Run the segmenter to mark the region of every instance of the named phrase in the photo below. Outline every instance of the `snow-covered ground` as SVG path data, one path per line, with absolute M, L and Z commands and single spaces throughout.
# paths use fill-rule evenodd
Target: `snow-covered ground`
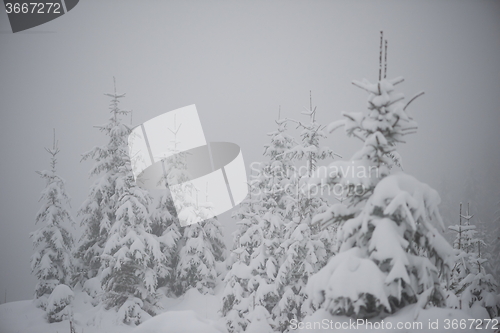
M 84 292 L 75 292 L 74 309 L 75 327 L 77 333 L 188 333 L 194 332 L 213 333 L 226 333 L 224 325 L 217 312 L 220 307 L 221 290 L 219 287 L 214 295 L 202 295 L 195 289 L 191 289 L 183 296 L 177 299 L 171 299 L 165 298 L 160 301 L 165 312 L 152 318 L 137 327 L 128 326 L 117 322 L 115 310 L 106 310 L 99 306 L 94 308 L 91 303 L 91 298 Z M 45 312 L 35 306 L 33 300 L 27 300 L 7 303 L 0 305 L 0 333 L 61 333 L 70 332 L 70 326 L 67 320 L 57 323 L 49 324 L 45 318 Z
M 93 307 L 90 302 L 91 298 L 83 292 L 75 293 L 74 309 L 76 333 L 227 333 L 218 313 L 222 291 L 219 285 L 215 295 L 201 295 L 196 289 L 191 289 L 183 296 L 177 299 L 162 298 L 161 304 L 165 312 L 154 317 L 136 327 L 128 326 L 117 322 L 115 318 L 116 314 L 114 310 L 107 311 L 101 307 Z M 490 322 L 488 330 L 483 326 L 479 329 L 475 329 L 478 322 L 473 322 L 473 318 L 488 317 L 486 313 L 475 313 L 458 310 L 434 308 L 425 310 L 420 310 L 417 315 L 415 306 L 409 306 L 389 317 L 385 318 L 383 322 L 370 320 L 371 324 L 365 326 L 366 322 L 357 322 L 346 317 L 332 316 L 325 311 L 319 310 L 313 315 L 308 317 L 302 322 L 292 322 L 291 332 L 303 333 L 318 332 L 385 332 L 389 331 L 397 333 L 452 332 L 478 332 L 491 333 L 500 331 L 492 328 L 494 321 Z M 6 303 L 0 306 L 0 333 L 59 333 L 70 332 L 69 321 L 48 324 L 44 316 L 44 311 L 36 307 L 31 300 Z M 462 324 L 467 326 L 463 328 L 452 326 Z M 495 325 L 500 329 L 500 324 Z

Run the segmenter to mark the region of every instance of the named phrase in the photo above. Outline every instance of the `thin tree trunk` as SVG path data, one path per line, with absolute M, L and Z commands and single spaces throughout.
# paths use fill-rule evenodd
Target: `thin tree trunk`
M 461 247 L 461 237 L 462 229 L 461 231 L 462 221 L 462 203 L 460 203 L 459 224 L 459 241 L 458 248 L 460 251 Z

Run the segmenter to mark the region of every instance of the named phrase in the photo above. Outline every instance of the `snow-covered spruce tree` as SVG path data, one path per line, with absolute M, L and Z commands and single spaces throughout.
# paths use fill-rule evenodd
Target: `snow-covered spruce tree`
M 316 111 L 317 107 L 312 107 L 312 92 L 310 92 L 310 107 L 301 112 L 304 115 L 309 116 L 309 122 L 303 122 L 292 119 L 286 119 L 297 124 L 297 128 L 301 129 L 300 137 L 301 139 L 299 143 L 287 151 L 287 154 L 292 154 L 293 159 L 301 160 L 305 160 L 306 164 L 306 171 L 305 175 L 311 177 L 317 168 L 319 161 L 328 158 L 333 158 L 336 154 L 326 146 L 321 146 L 320 141 L 327 138 L 325 131 L 325 126 L 317 122 L 316 117 Z
M 331 129 L 344 125 L 348 135 L 360 138 L 364 143 L 362 149 L 353 156 L 350 165 L 355 168 L 355 175 L 332 172 L 326 180 L 333 185 L 337 184 L 355 189 L 347 196 L 346 205 L 337 204 L 315 218 L 315 222 L 321 223 L 342 222 L 337 238 L 341 242 L 339 253 L 330 260 L 327 265 L 309 279 L 307 287 L 309 307 L 313 310 L 322 308 L 334 314 L 359 318 L 382 317 L 412 303 L 417 303 L 417 309 L 428 305 L 445 306 L 445 300 L 439 279 L 440 274 L 448 274 L 452 264 L 453 249 L 439 233 L 433 222 L 444 228 L 438 209 L 440 199 L 437 192 L 413 177 L 403 173 L 389 174 L 393 164 L 401 165 L 401 161 L 395 150 L 395 145 L 403 141 L 405 135 L 415 131 L 417 125 L 405 110 L 410 102 L 403 104 L 403 94 L 396 93 L 394 86 L 402 82 L 402 78 L 390 79 L 382 78 L 382 61 L 380 62 L 379 81 L 373 85 L 366 80 L 352 83 L 369 93 L 367 112 L 344 113 L 345 120 L 331 124 Z M 329 166 L 334 171 L 346 162 L 334 162 Z
M 218 276 L 217 265 L 225 260 L 225 245 L 223 242 L 222 228 L 216 217 L 210 218 L 212 208 L 211 204 L 207 203 L 190 202 L 188 210 L 184 209 L 179 212 L 179 216 L 183 219 L 183 214 L 189 214 L 195 218 L 199 222 L 191 224 L 181 228 L 181 234 L 179 256 L 175 274 L 176 278 L 175 291 L 177 295 L 181 295 L 192 288 L 196 288 L 201 294 L 212 294 L 216 285 Z
M 320 233 L 319 239 L 323 242 L 327 254 L 325 260 L 333 254 L 332 243 L 331 239 L 335 232 L 334 228 L 327 228 L 321 229 L 314 225 L 309 225 L 313 216 L 325 210 L 328 206 L 326 200 L 321 196 L 323 188 L 319 187 L 314 184 L 310 185 L 310 180 L 313 176 L 315 172 L 321 173 L 321 170 L 317 170 L 319 162 L 326 159 L 332 159 L 340 156 L 332 151 L 328 146 L 322 146 L 320 141 L 326 139 L 327 135 L 325 129 L 327 127 L 319 123 L 316 119 L 316 107 L 313 108 L 312 99 L 312 94 L 310 91 L 310 107 L 301 113 L 309 117 L 309 122 L 303 122 L 292 119 L 290 121 L 297 124 L 297 128 L 301 130 L 300 137 L 301 141 L 286 153 L 292 155 L 292 160 L 299 161 L 298 172 L 293 175 L 292 181 L 295 185 L 295 192 L 287 204 L 289 210 L 293 210 L 298 218 L 312 228 L 311 232 L 314 234 Z M 322 265 L 326 262 L 318 261 Z M 301 162 L 306 162 L 303 166 Z M 297 226 L 292 224 L 292 228 Z M 287 231 L 290 232 L 289 227 Z
M 485 269 L 492 274 L 498 282 L 500 279 L 500 256 L 497 254 L 500 253 L 500 194 L 492 194 L 491 202 L 495 206 L 492 210 L 492 214 L 488 220 L 490 221 L 486 226 L 486 234 L 484 240 L 487 245 L 485 249 L 481 248 L 481 252 L 484 253 L 484 257 L 488 260 L 488 264 Z
M 35 252 L 31 259 L 31 268 L 38 281 L 35 291 L 35 299 L 39 307 L 46 308 L 47 299 L 58 285 L 63 284 L 69 284 L 71 280 L 73 271 L 73 261 L 72 253 L 73 239 L 71 234 L 67 228 L 68 224 L 75 224 L 69 211 L 69 203 L 70 199 L 66 193 L 64 180 L 56 174 L 56 168 L 58 149 L 54 130 L 54 143 L 51 149 L 46 148 L 46 150 L 51 156 L 51 170 L 39 171 L 38 173 L 46 183 L 46 187 L 42 192 L 40 200 L 44 203 L 36 216 L 35 223 L 41 227 L 30 235 L 34 243 Z
M 129 162 L 121 166 L 115 180 L 115 196 L 118 197 L 114 222 L 109 230 L 109 237 L 105 242 L 101 256 L 102 271 L 99 277 L 104 291 L 103 300 L 107 308 L 116 308 L 118 312 L 118 319 L 127 324 L 138 324 L 156 314 L 157 310 L 156 304 L 158 297 L 156 292 L 158 272 L 163 270 L 164 260 L 157 238 L 151 232 L 151 222 L 148 209 L 151 199 L 148 192 L 137 186 L 134 180 Z
M 74 298 L 74 294 L 70 287 L 64 284 L 61 284 L 54 288 L 54 289 L 47 301 L 46 312 L 47 318 L 49 323 L 58 322 L 65 320 L 71 320 L 73 317 L 72 303 Z
M 231 332 L 239 332 L 244 331 L 248 324 L 247 316 L 250 307 L 249 288 L 249 282 L 252 276 L 252 271 L 249 266 L 250 260 L 257 247 L 261 245 L 261 236 L 258 230 L 258 224 L 257 222 L 261 207 L 258 200 L 252 194 L 252 190 L 250 190 L 250 195 L 240 204 L 238 209 L 233 214 L 233 218 L 237 220 L 237 224 L 238 228 L 233 235 L 234 242 L 233 249 L 227 261 L 228 271 L 224 279 L 225 287 L 223 296 L 221 312 L 225 319 L 227 328 Z
M 485 210 L 485 206 L 484 201 L 480 199 L 483 194 L 484 190 L 481 189 L 480 183 L 475 174 L 474 169 L 470 169 L 468 175 L 465 179 L 463 195 L 463 202 L 470 203 L 470 211 L 468 214 L 474 217 L 474 224 L 476 227 L 476 237 L 480 239 L 485 240 L 487 236 L 488 232 L 488 226 L 486 222 L 488 220 L 484 214 Z M 490 244 L 486 243 L 482 245 L 482 251 L 485 255 L 489 250 Z
M 456 239 L 453 244 L 458 254 L 456 257 L 451 276 L 449 290 L 455 294 L 455 298 L 450 296 L 455 302 L 448 301 L 448 306 L 463 309 L 471 308 L 474 304 L 486 308 L 492 317 L 497 316 L 496 301 L 496 290 L 497 284 L 492 275 L 487 273 L 485 268 L 487 261 L 481 254 L 481 248 L 484 248 L 485 243 L 478 234 L 475 226 L 470 223 L 472 217 L 468 203 L 466 215 L 462 215 L 462 205 L 460 205 L 460 224 L 448 227 L 456 233 Z
M 257 305 L 251 312 L 248 317 L 250 323 L 244 333 L 271 333 L 275 332 L 269 322 L 271 321 L 270 315 L 267 309 L 261 305 Z
M 183 183 L 190 178 L 187 172 L 186 153 L 178 150 L 177 147 L 180 142 L 177 141 L 177 135 L 178 129 L 174 120 L 174 130 L 169 129 L 174 135 L 174 139 L 168 150 L 173 154 L 163 161 L 165 172 L 160 182 L 165 184 L 165 191 L 160 197 L 155 209 L 151 212 L 152 226 L 152 233 L 157 236 L 161 246 L 161 250 L 165 258 L 164 264 L 165 270 L 161 271 L 158 278 L 158 288 L 163 288 L 166 295 L 171 296 L 175 295 L 176 289 L 176 268 L 179 258 L 180 241 L 182 236 L 182 231 L 172 196 L 168 187 L 168 183 L 175 184 Z M 182 205 L 187 209 L 189 205 Z
M 97 289 L 99 283 L 96 278 L 101 269 L 101 256 L 105 243 L 108 239 L 110 230 L 116 219 L 116 212 L 119 198 L 116 194 L 116 180 L 121 168 L 128 160 L 127 137 L 130 132 L 129 127 L 122 123 L 120 116 L 130 113 L 119 108 L 119 102 L 126 94 L 116 94 L 116 82 L 114 92 L 110 94 L 104 94 L 112 99 L 109 106 L 110 114 L 109 122 L 97 128 L 107 136 L 108 141 L 105 145 L 96 147 L 83 155 L 82 160 L 94 159 L 95 163 L 90 172 L 90 177 L 99 176 L 90 189 L 89 195 L 82 205 L 78 213 L 81 217 L 81 225 L 84 229 L 78 248 L 75 255 L 79 261 L 78 271 L 76 277 L 76 282 L 89 289 Z M 94 280 L 88 282 L 89 278 Z
M 97 163 L 91 170 L 91 176 L 102 176 L 92 185 L 89 196 L 80 209 L 84 231 L 76 254 L 80 261 L 80 271 L 76 278 L 79 283 L 94 296 L 100 295 L 102 286 L 102 299 L 107 308 L 115 307 L 118 311 L 119 319 L 126 323 L 137 324 L 146 319 L 155 312 L 157 274 L 162 271 L 163 257 L 156 237 L 150 233 L 151 225 L 148 209 L 151 199 L 148 193 L 137 186 L 133 178 L 127 146 L 127 138 L 130 133 L 130 128 L 121 122 L 120 116 L 129 113 L 118 108 L 119 100 L 125 94 L 117 94 L 115 85 L 114 93 L 105 95 L 111 97 L 109 122 L 99 128 L 108 138 L 108 143 L 101 147 L 96 147 L 84 155 L 83 160 L 93 158 Z
M 498 317 L 498 304 L 496 292 L 497 290 L 497 282 L 492 275 L 486 272 L 485 267 L 487 260 L 481 257 L 478 252 L 471 252 L 467 258 L 469 260 L 470 268 L 469 274 L 459 282 L 456 288 L 460 302 L 461 308 L 471 308 L 474 306 L 480 306 L 485 308 L 488 312 L 491 318 Z M 481 241 L 482 240 L 478 240 L 478 248 Z
M 500 256 L 497 254 L 500 253 L 500 199 L 497 203 L 497 209 L 495 213 L 495 218 L 493 224 L 494 228 L 493 229 L 492 235 L 490 239 L 492 240 L 490 244 L 491 253 L 495 254 L 497 255 L 492 256 L 492 264 L 491 262 L 492 273 L 497 282 L 500 282 Z M 497 300 L 496 309 L 496 317 L 500 316 L 500 284 L 497 284 L 497 295 L 496 302 Z M 495 313 L 494 308 L 491 309 L 490 314 Z
M 230 332 L 240 332 L 246 329 L 254 315 L 259 317 L 259 327 L 275 327 L 273 312 L 276 306 L 278 299 L 275 280 L 283 250 L 279 247 L 283 239 L 284 226 L 288 221 L 287 216 L 291 214 L 286 207 L 286 199 L 291 193 L 290 175 L 294 172 L 294 167 L 287 153 L 296 144 L 293 138 L 286 132 L 287 121 L 279 118 L 276 122 L 278 126 L 277 131 L 269 133 L 272 142 L 264 147 L 264 154 L 268 159 L 265 163 L 252 163 L 252 172 L 249 197 L 241 204 L 239 210 L 232 216 L 237 220 L 238 228 L 234 236 L 234 246 L 231 259 L 232 266 L 225 278 L 226 287 L 223 296 L 222 314 L 226 319 L 226 323 Z
M 453 247 L 456 253 L 455 262 L 452 269 L 447 289 L 458 295 L 459 293 L 458 286 L 463 279 L 471 272 L 470 257 L 473 256 L 477 241 L 476 236 L 477 231 L 475 225 L 471 225 L 469 221 L 472 217 L 468 210 L 463 216 L 462 207 L 462 203 L 460 203 L 459 218 L 459 223 L 448 227 L 448 229 L 455 233 L 455 238 L 453 242 Z M 461 308 L 461 307 L 458 297 L 455 302 L 453 297 L 450 297 L 449 306 L 454 307 Z
M 164 180 L 167 184 L 178 184 L 182 185 L 172 189 L 174 196 L 167 193 L 163 199 L 165 203 L 162 213 L 173 217 L 171 221 L 163 225 L 164 230 L 160 239 L 163 251 L 168 260 L 168 264 L 175 265 L 168 268 L 166 278 L 171 282 L 168 288 L 177 296 L 184 294 L 188 289 L 197 288 L 200 293 L 212 293 L 217 281 L 217 264 L 223 262 L 225 258 L 225 248 L 221 226 L 216 217 L 210 219 L 212 206 L 208 203 L 202 203 L 197 200 L 200 190 L 196 188 L 187 180 L 191 179 L 186 162 L 187 154 L 178 150 L 177 134 L 181 126 L 174 121 L 174 129 L 169 129 L 174 135 L 173 146 L 169 149 L 173 154 L 164 160 L 165 171 Z M 179 219 L 187 222 L 187 226 L 180 227 Z M 174 203 L 172 197 L 176 198 Z
M 180 225 L 171 195 L 167 192 L 160 197 L 155 209 L 151 212 L 152 228 L 152 233 L 157 237 L 160 244 L 161 250 L 164 256 L 164 260 L 163 264 L 164 270 L 159 272 L 158 277 L 158 288 L 164 288 L 163 292 L 168 296 L 173 296 L 175 288 L 175 268 L 178 262 L 179 250 L 179 241 L 181 237 L 181 229 Z
M 493 257 L 492 267 L 492 271 L 495 277 L 500 281 L 500 256 L 497 256 L 500 252 L 500 196 L 499 194 L 498 199 L 496 206 L 496 210 L 494 214 L 493 227 L 494 225 L 493 232 L 492 242 L 491 246 L 493 250 L 491 252 L 497 255 Z
M 326 137 L 325 127 L 316 121 L 316 107 L 312 107 L 312 98 L 310 94 L 310 108 L 303 113 L 309 117 L 309 121 L 305 123 L 293 120 L 301 130 L 301 141 L 285 153 L 291 154 L 293 159 L 299 161 L 298 171 L 291 176 L 292 191 L 287 198 L 287 212 L 290 220 L 284 227 L 284 240 L 280 246 L 283 252 L 283 259 L 278 271 L 276 283 L 280 299 L 275 310 L 277 327 L 279 331 L 284 331 L 288 328 L 290 320 L 294 318 L 301 321 L 304 316 L 302 306 L 306 297 L 305 288 L 309 277 L 326 264 L 327 259 L 332 255 L 331 240 L 333 236 L 333 225 L 321 230 L 311 223 L 313 216 L 326 210 L 328 206 L 327 202 L 321 197 L 321 192 L 316 185 L 308 189 L 309 181 L 321 160 L 336 156 L 329 148 L 321 145 L 320 141 Z M 300 162 L 305 161 L 305 166 Z
M 198 223 L 187 226 L 183 228 L 183 235 L 182 239 L 184 244 L 180 250 L 179 255 L 179 261 L 176 270 L 176 289 L 177 295 L 181 295 L 191 288 L 196 288 L 201 294 L 213 293 L 217 280 L 217 263 L 223 262 L 225 258 L 225 247 L 222 241 L 222 235 L 221 226 L 216 218 L 210 218 Z M 203 212 L 205 208 L 197 208 L 194 213 L 202 218 L 208 215 Z

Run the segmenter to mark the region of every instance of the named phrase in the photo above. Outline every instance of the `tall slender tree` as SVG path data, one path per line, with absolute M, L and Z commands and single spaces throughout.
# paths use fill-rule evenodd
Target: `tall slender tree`
M 216 217 L 210 218 L 212 209 L 211 204 L 196 200 L 197 196 L 203 193 L 187 180 L 191 179 L 187 164 L 187 153 L 178 149 L 180 143 L 177 136 L 182 124 L 178 126 L 174 117 L 174 128 L 167 128 L 174 136 L 170 150 L 170 156 L 163 160 L 164 170 L 163 180 L 167 188 L 169 183 L 181 185 L 172 188 L 173 196 L 168 189 L 161 199 L 161 207 L 156 216 L 161 233 L 160 242 L 168 264 L 165 277 L 168 282 L 167 291 L 178 296 L 184 294 L 189 288 L 197 288 L 200 293 L 212 293 L 215 287 L 218 275 L 216 266 L 225 260 L 225 245 L 223 241 L 222 228 Z M 179 218 L 187 222 L 188 226 L 180 227 Z M 196 221 L 194 224 L 189 221 Z
M 258 214 L 260 209 L 259 200 L 252 196 L 252 190 L 250 190 L 250 195 L 240 204 L 238 209 L 233 213 L 233 218 L 237 220 L 238 229 L 233 235 L 233 248 L 227 262 L 229 270 L 224 279 L 225 288 L 223 294 L 221 312 L 225 319 L 227 328 L 231 333 L 244 331 L 248 325 L 248 314 L 250 307 L 250 298 L 249 283 L 252 276 L 252 271 L 249 266 L 250 260 L 256 250 L 260 245 L 261 241 L 260 235 L 257 229 Z
M 101 126 L 96 126 L 107 138 L 107 144 L 96 147 L 83 155 L 82 160 L 93 159 L 95 163 L 90 172 L 90 177 L 99 176 L 91 187 L 87 198 L 82 205 L 78 213 L 81 218 L 81 225 L 84 231 L 75 254 L 79 262 L 76 279 L 83 287 L 87 280 L 97 277 L 101 269 L 101 256 L 111 228 L 116 220 L 116 211 L 118 207 L 120 198 L 116 195 L 117 191 L 117 179 L 121 169 L 128 161 L 127 137 L 130 132 L 130 128 L 121 121 L 121 117 L 130 113 L 119 108 L 119 102 L 126 95 L 116 93 L 116 81 L 113 93 L 104 94 L 111 98 L 109 108 L 110 116 L 108 122 Z
M 474 169 L 471 169 L 465 179 L 463 191 L 463 202 L 466 202 L 470 204 L 470 210 L 469 214 L 474 217 L 474 224 L 476 227 L 477 238 L 482 239 L 486 239 L 488 232 L 488 226 L 486 222 L 488 220 L 485 215 L 486 209 L 485 203 L 483 199 L 485 190 L 481 184 L 474 171 Z M 483 246 L 483 253 L 489 252 L 489 248 L 490 244 L 485 243 Z
M 69 211 L 70 199 L 66 193 L 64 180 L 57 175 L 56 165 L 57 163 L 57 156 L 60 151 L 55 136 L 55 129 L 54 131 L 54 139 L 52 148 L 45 148 L 51 157 L 50 165 L 51 169 L 37 172 L 46 183 L 46 187 L 42 192 L 40 199 L 43 203 L 42 207 L 37 214 L 35 223 L 41 227 L 30 235 L 34 243 L 35 252 L 31 259 L 31 268 L 38 281 L 35 291 L 35 298 L 37 301 L 37 305 L 45 309 L 48 297 L 50 296 L 55 287 L 61 284 L 70 284 L 73 271 L 73 260 L 72 253 L 73 239 L 71 234 L 68 229 L 69 224 L 75 224 Z
M 151 221 L 149 211 L 149 206 L 152 200 L 148 192 L 138 187 L 133 178 L 127 143 L 131 129 L 121 121 L 121 117 L 130 113 L 119 108 L 119 102 L 126 94 L 117 94 L 115 82 L 114 92 L 106 95 L 112 99 L 109 108 L 111 115 L 107 124 L 98 127 L 108 138 L 108 144 L 95 148 L 83 155 L 83 160 L 93 158 L 96 163 L 90 172 L 90 176 L 102 176 L 93 184 L 89 195 L 79 211 L 84 229 L 79 248 L 76 253 L 80 261 L 79 273 L 76 277 L 86 290 L 98 284 L 102 287 L 101 299 L 107 308 L 116 308 L 119 319 L 128 324 L 138 324 L 156 313 L 156 304 L 158 296 L 156 292 L 158 277 L 164 269 L 164 258 L 157 238 L 151 232 Z
M 469 223 L 472 217 L 470 214 L 469 205 L 467 205 L 467 211 L 463 210 L 463 204 L 460 202 L 459 217 L 459 223 L 448 227 L 448 229 L 455 233 L 455 239 L 453 242 L 453 247 L 458 255 L 455 258 L 455 262 L 453 266 L 447 288 L 459 296 L 461 292 L 460 287 L 461 281 L 469 275 L 472 271 L 471 260 L 475 255 L 476 242 L 480 241 L 476 238 L 477 234 L 476 226 Z M 452 305 L 462 308 L 460 300 L 457 297 L 458 305 Z
M 175 292 L 175 269 L 177 265 L 179 257 L 179 250 L 181 235 L 181 228 L 171 195 L 166 188 L 166 193 L 160 196 L 155 208 L 151 213 L 152 227 L 152 232 L 158 239 L 164 258 L 163 270 L 158 271 L 158 288 L 162 288 L 165 295 L 170 296 L 174 296 Z
M 222 312 L 226 319 L 227 326 L 230 332 L 240 332 L 246 329 L 253 317 L 258 316 L 259 327 L 276 328 L 275 315 L 274 311 L 279 299 L 276 284 L 276 278 L 283 254 L 283 250 L 280 246 L 283 240 L 285 226 L 288 222 L 292 212 L 287 208 L 287 201 L 293 192 L 290 179 L 295 171 L 290 156 L 287 152 L 296 145 L 295 141 L 292 136 L 287 133 L 287 120 L 279 118 L 276 122 L 278 129 L 268 134 L 271 138 L 271 143 L 264 146 L 264 155 L 268 159 L 263 163 L 254 163 L 251 171 L 255 171 L 250 182 L 250 194 L 233 216 L 237 221 L 239 227 L 235 234 L 235 243 L 232 255 L 232 266 L 225 278 L 226 286 L 223 297 Z
M 164 160 L 163 159 L 164 174 L 159 183 L 164 183 L 165 187 L 164 193 L 160 196 L 155 209 L 151 211 L 152 223 L 152 231 L 158 238 L 162 252 L 165 258 L 165 270 L 159 274 L 158 286 L 164 289 L 165 294 L 169 296 L 175 296 L 177 285 L 176 278 L 176 269 L 179 259 L 179 251 L 181 246 L 182 230 L 172 196 L 169 189 L 168 184 L 180 184 L 189 179 L 186 162 L 186 153 L 179 150 L 177 147 L 180 143 L 177 139 L 177 133 L 180 129 L 174 119 L 174 129 L 166 128 L 174 134 L 174 138 L 168 151 L 173 154 Z M 178 202 L 177 205 L 185 206 Z M 184 197 L 180 194 L 178 197 Z
M 493 225 L 494 225 L 492 236 L 492 243 L 493 253 L 498 254 L 493 257 L 492 268 L 493 273 L 500 282 L 500 256 L 497 255 L 500 253 L 500 196 L 499 194 L 494 217 Z
M 325 126 L 319 123 L 316 119 L 317 108 L 313 106 L 311 93 L 309 94 L 309 108 L 301 113 L 309 117 L 308 122 L 293 121 L 301 131 L 300 136 L 300 142 L 286 152 L 300 165 L 291 178 L 293 192 L 287 197 L 287 210 L 289 214 L 289 221 L 284 227 L 284 239 L 280 246 L 283 252 L 283 257 L 277 275 L 276 282 L 279 298 L 275 312 L 277 317 L 276 321 L 280 331 L 285 331 L 288 327 L 291 319 L 303 320 L 304 314 L 302 306 L 306 298 L 305 287 L 310 276 L 318 271 L 332 254 L 329 240 L 332 235 L 332 228 L 321 230 L 311 223 L 313 216 L 326 210 L 328 206 L 327 201 L 323 199 L 322 194 L 323 189 L 315 184 L 310 189 L 309 184 L 321 160 L 330 159 L 337 156 L 331 149 L 322 145 L 321 141 L 326 138 Z M 305 165 L 301 164 L 305 161 Z
M 498 200 L 496 206 L 496 210 L 494 216 L 493 227 L 493 231 L 490 236 L 490 253 L 495 254 L 490 257 L 492 274 L 498 283 L 500 283 L 500 256 L 497 254 L 500 253 L 500 196 L 498 196 Z M 496 313 L 496 317 L 500 315 L 500 284 L 497 284 L 497 288 L 496 307 L 492 307 L 490 314 Z

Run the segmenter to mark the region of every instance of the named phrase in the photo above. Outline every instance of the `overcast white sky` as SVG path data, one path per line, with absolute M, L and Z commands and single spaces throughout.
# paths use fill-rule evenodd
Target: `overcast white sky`
M 84 0 L 67 15 L 25 32 L 12 34 L 4 11 L 0 10 L 0 295 L 6 290 L 8 301 L 32 298 L 35 280 L 30 274 L 29 261 L 32 251 L 29 232 L 35 230 L 34 219 L 40 205 L 38 199 L 44 184 L 34 171 L 48 168 L 49 157 L 42 147 L 51 146 L 52 128 L 56 128 L 61 150 L 58 167 L 60 175 L 66 179 L 74 215 L 88 193 L 90 162 L 79 163 L 81 154 L 106 141 L 92 125 L 106 123 L 108 116 L 108 99 L 102 93 L 112 91 L 112 77 L 116 75 L 118 91 L 128 93 L 121 107 L 133 110 L 133 125 L 139 124 L 162 113 L 195 103 L 208 141 L 232 141 L 240 145 L 247 163 L 261 159 L 262 147 L 268 140 L 266 133 L 273 130 L 279 104 L 284 116 L 299 118 L 312 90 L 319 120 L 325 123 L 339 119 L 341 111 L 360 111 L 365 109 L 367 94 L 349 83 L 354 79 L 377 80 L 379 31 L 383 29 L 389 42 L 388 77 L 405 76 L 406 82 L 398 87 L 408 98 L 422 89 L 427 93 L 412 104 L 411 111 L 419 126 L 419 133 L 408 138 L 408 144 L 399 149 L 407 172 L 438 189 L 440 180 L 446 177 L 454 193 L 461 193 L 464 175 L 473 169 L 481 184 L 487 209 L 492 210 L 490 192 L 498 188 L 500 164 L 500 1 L 236 1 L 110 1 Z M 349 139 L 340 131 L 330 138 L 328 145 L 347 159 L 361 143 Z M 232 230 L 228 212 L 221 219 Z

